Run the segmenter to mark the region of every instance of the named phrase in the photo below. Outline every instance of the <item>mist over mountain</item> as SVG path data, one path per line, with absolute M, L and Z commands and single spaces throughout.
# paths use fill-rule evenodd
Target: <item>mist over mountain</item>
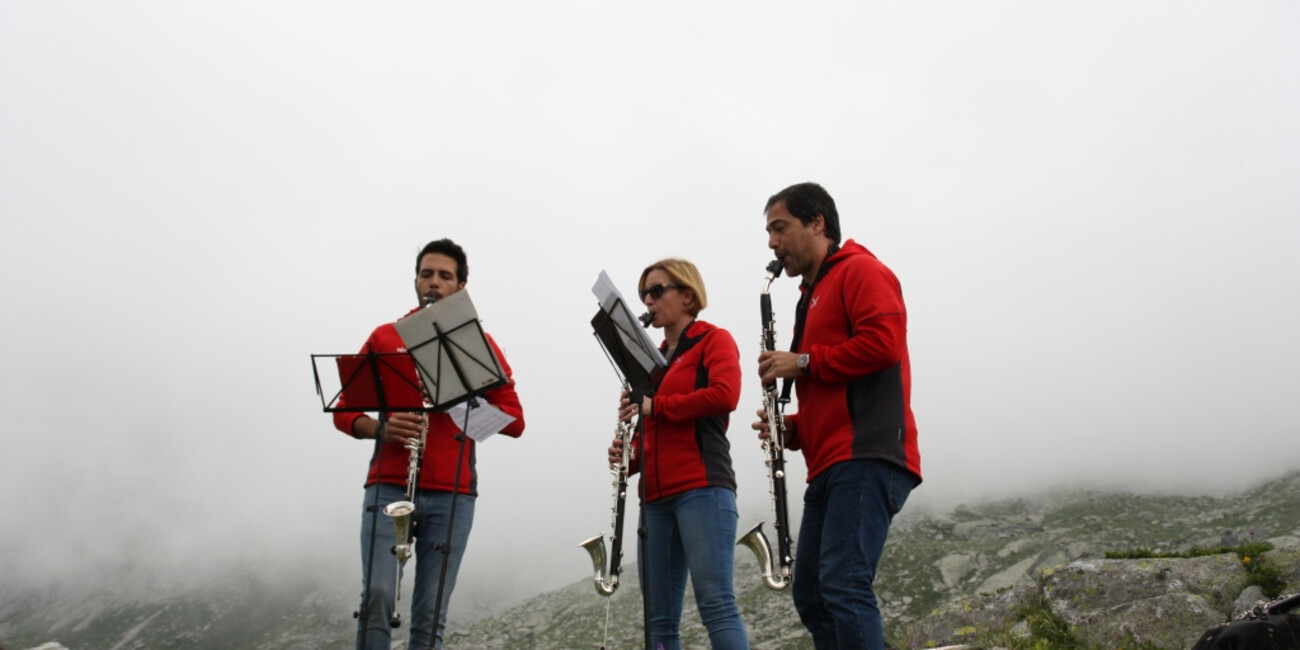
M 448 236 L 467 248 L 474 305 L 513 369 L 528 423 L 524 436 L 480 445 L 480 505 L 453 614 L 468 618 L 574 582 L 588 570 L 576 542 L 607 529 L 610 482 L 604 465 L 621 386 L 591 334 L 592 282 L 605 270 L 627 297 L 645 264 L 673 255 L 694 261 L 708 283 L 706 320 L 729 329 L 740 348 L 744 387 L 729 431 L 743 526 L 769 516 L 763 455 L 747 421 L 758 407 L 759 291 L 769 261 L 762 205 L 780 187 L 811 179 L 834 195 L 845 235 L 865 245 L 896 273 L 906 293 L 909 350 L 925 480 L 905 511 L 947 513 L 963 499 L 1011 499 L 1072 480 L 1111 490 L 1221 495 L 1293 468 L 1300 455 L 1300 255 L 1300 84 L 1300 25 L 1295 3 L 1034 3 L 1010 11 L 983 3 L 696 3 L 684 14 L 652 3 L 360 3 L 138 3 L 0 2 L 0 333 L 0 514 L 0 590 L 102 582 L 145 603 L 222 584 L 242 565 L 250 576 L 311 575 L 347 603 L 359 589 L 357 541 L 361 488 L 372 446 L 335 430 L 315 391 L 310 355 L 355 352 L 372 329 L 413 307 L 412 259 L 426 241 Z M 799 282 L 785 276 L 770 285 L 779 347 L 792 343 Z M 805 463 L 790 458 L 791 502 L 798 502 Z
M 959 506 L 940 514 L 906 510 L 891 532 L 878 584 L 890 634 L 903 635 L 955 600 L 1032 586 L 1044 570 L 1074 561 L 1102 558 L 1106 552 L 1143 547 L 1160 552 L 1254 541 L 1300 545 L 1300 472 L 1294 472 L 1240 493 L 1222 497 L 1157 495 L 1065 489 L 1028 497 Z M 264 558 L 232 561 L 220 571 L 184 573 L 133 559 L 105 566 L 104 570 L 45 580 L 5 580 L 0 586 L 0 645 L 16 650 L 55 640 L 71 650 L 168 648 L 343 649 L 352 646 L 357 592 L 343 569 L 306 560 L 269 562 Z M 636 647 L 641 633 L 636 567 L 627 565 L 622 587 L 609 600 L 596 595 L 589 576 L 576 576 L 572 584 L 519 602 L 485 599 L 472 578 L 455 595 L 449 637 L 450 648 L 593 648 L 609 637 L 610 647 Z M 760 585 L 754 560 L 747 550 L 738 548 L 736 578 L 738 600 L 756 648 L 811 648 L 786 592 L 772 593 Z M 707 643 L 688 593 L 683 632 L 687 647 Z M 610 628 L 603 627 L 610 606 Z

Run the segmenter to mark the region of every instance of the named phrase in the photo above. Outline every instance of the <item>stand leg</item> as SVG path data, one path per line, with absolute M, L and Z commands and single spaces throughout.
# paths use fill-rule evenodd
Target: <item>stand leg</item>
M 364 647 L 365 634 L 369 624 L 371 609 L 369 605 L 371 586 L 371 577 L 374 564 L 374 559 L 377 519 L 381 508 L 379 502 L 379 493 L 377 489 L 372 503 L 366 507 L 367 515 L 371 517 L 370 537 L 366 562 L 362 599 L 360 608 L 352 614 L 358 621 L 357 639 L 356 648 Z M 387 418 L 386 413 L 380 412 L 380 427 L 376 430 L 375 445 L 371 462 L 377 464 L 382 463 L 381 449 L 382 445 L 382 430 Z M 377 466 L 376 476 L 382 468 Z
M 452 547 L 454 526 L 456 514 L 457 501 L 459 494 L 459 485 L 466 447 L 468 442 L 466 434 L 462 433 L 455 436 L 459 443 L 459 448 L 457 464 L 453 486 L 446 539 L 439 549 L 442 556 L 439 583 L 435 601 L 434 616 L 433 642 L 436 648 L 442 638 L 440 624 L 446 579 Z M 465 409 L 465 425 L 461 431 L 468 429 L 469 414 L 475 403 L 471 400 L 470 408 Z

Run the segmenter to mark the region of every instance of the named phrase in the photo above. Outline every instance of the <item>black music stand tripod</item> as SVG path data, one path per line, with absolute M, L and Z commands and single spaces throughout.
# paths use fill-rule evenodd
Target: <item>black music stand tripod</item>
M 408 353 L 377 353 L 372 350 L 363 354 L 343 355 L 311 355 L 317 395 L 321 398 L 323 410 L 328 413 L 351 412 L 376 412 L 380 416 L 371 463 L 376 465 L 376 475 L 382 475 L 382 429 L 391 411 L 426 412 L 430 409 L 416 380 L 413 360 Z M 360 607 L 352 615 L 359 621 L 357 646 L 362 646 L 370 618 L 370 596 L 378 518 L 380 510 L 379 495 L 376 489 L 374 502 L 367 507 L 371 520 L 371 538 L 368 546 L 366 578 Z M 322 383 L 319 362 L 326 359 L 335 361 L 341 387 L 328 399 Z M 389 626 L 400 627 L 400 615 L 395 611 Z

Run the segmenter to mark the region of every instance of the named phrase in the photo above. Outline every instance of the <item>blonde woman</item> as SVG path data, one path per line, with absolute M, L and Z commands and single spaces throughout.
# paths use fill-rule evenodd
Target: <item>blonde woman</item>
M 631 443 L 637 452 L 628 471 L 640 474 L 647 539 L 639 549 L 638 569 L 652 572 L 641 576 L 650 617 L 651 648 L 681 649 L 679 629 L 688 573 L 713 649 L 748 649 L 747 634 L 736 603 L 732 580 L 737 519 L 736 486 L 726 435 L 729 417 L 738 404 L 741 388 L 739 353 L 733 337 L 725 330 L 697 318 L 708 302 L 704 284 L 697 267 L 687 261 L 670 257 L 647 266 L 639 279 L 638 294 L 653 320 L 650 324 L 664 333 L 661 349 L 669 365 L 640 403 L 631 403 L 625 393 L 620 406 L 620 417 L 626 422 L 639 413 L 644 427 Z M 609 451 L 611 464 L 618 462 L 621 443 L 616 439 Z

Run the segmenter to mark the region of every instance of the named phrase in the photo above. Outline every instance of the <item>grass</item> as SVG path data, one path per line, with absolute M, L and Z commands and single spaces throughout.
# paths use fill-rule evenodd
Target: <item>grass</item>
M 979 645 L 1001 647 L 1010 650 L 1109 650 L 1096 645 L 1086 643 L 1079 638 L 1070 624 L 1052 611 L 1045 601 L 1039 600 L 1017 610 L 1015 620 L 1005 629 L 994 634 L 984 635 L 974 641 Z M 1130 637 L 1129 642 L 1122 645 L 1118 650 L 1165 650 L 1159 646 L 1148 642 L 1137 642 Z M 1019 626 L 1023 621 L 1024 627 Z
M 1236 554 L 1247 573 L 1247 585 L 1255 585 L 1260 587 L 1266 597 L 1271 599 L 1279 596 L 1287 586 L 1280 569 L 1267 560 L 1263 553 L 1273 549 L 1273 545 L 1266 542 L 1254 542 L 1231 547 L 1221 545 L 1217 547 L 1192 547 L 1184 551 L 1164 552 L 1154 552 L 1144 548 L 1107 552 L 1106 559 L 1184 558 L 1189 558 L 1230 553 Z

